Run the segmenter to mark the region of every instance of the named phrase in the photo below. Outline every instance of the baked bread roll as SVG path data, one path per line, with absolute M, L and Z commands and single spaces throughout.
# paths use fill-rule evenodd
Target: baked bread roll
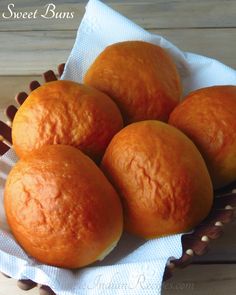
M 94 162 L 74 147 L 62 145 L 52 145 L 43 147 L 33 152 L 27 157 L 22 158 L 14 167 L 9 174 L 7 179 L 4 196 L 4 204 L 8 223 L 16 239 L 27 253 L 42 263 L 65 268 L 78 268 L 92 263 L 103 258 L 114 248 L 121 236 L 123 224 L 122 208 L 118 195 L 106 178 Z
M 61 80 L 47 83 L 33 91 L 22 105 L 17 112 L 13 121 L 12 132 L 13 146 L 18 156 L 21 157 L 26 155 L 30 152 L 44 145 L 59 144 L 71 145 L 81 150 L 95 160 L 99 161 L 104 153 L 107 146 L 114 134 L 122 128 L 123 122 L 119 109 L 111 99 L 106 95 L 95 89 L 70 81 L 63 81 Z
M 177 129 L 165 123 L 150 120 L 131 124 L 123 129 L 113 137 L 104 155 L 101 165 L 105 173 L 120 195 L 123 204 L 124 212 L 124 226 L 127 231 L 144 238 L 153 238 L 188 231 L 200 223 L 208 214 L 211 208 L 213 200 L 213 193 L 212 184 L 204 161 L 200 153 L 190 139 Z
M 181 85 L 180 78 L 173 60 L 165 50 L 158 46 L 153 44 L 141 41 L 127 41 L 114 44 L 106 48 L 95 60 L 85 75 L 84 80 L 85 84 L 92 86 L 102 91 L 110 96 L 116 103 L 120 109 L 126 124 L 133 122 L 150 119 L 158 119 L 163 121 L 167 121 L 170 113 L 179 102 L 182 90 Z
M 196 145 L 204 158 L 211 176 L 213 184 L 216 189 L 224 186 L 236 180 L 236 86 L 214 86 L 201 89 L 194 91 L 188 95 L 185 99 L 173 112 L 170 117 L 169 123 L 177 127 L 189 137 Z

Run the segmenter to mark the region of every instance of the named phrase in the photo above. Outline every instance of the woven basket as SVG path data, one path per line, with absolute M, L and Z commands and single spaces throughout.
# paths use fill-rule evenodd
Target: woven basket
M 191 263 L 195 256 L 200 256 L 205 254 L 209 247 L 210 241 L 219 238 L 222 234 L 224 225 L 230 222 L 234 219 L 234 211 L 236 203 L 236 181 L 230 185 L 222 189 L 215 192 L 215 197 L 213 206 L 211 211 L 207 218 L 202 223 L 197 226 L 191 234 L 186 234 L 182 236 L 183 255 L 180 259 L 170 261 L 165 269 L 164 280 L 169 279 L 173 274 L 174 267 L 181 268 L 185 267 Z M 6 153 L 10 148 L 12 142 L 11 133 L 11 123 L 18 109 L 13 104 L 7 107 L 6 112 L 9 122 L 7 123 L 0 121 L 0 135 L 3 138 L 0 142 L 0 156 Z M 29 290 L 37 286 L 37 283 L 29 280 L 19 280 L 17 283 L 18 287 L 24 290 Z M 57 80 L 57 76 L 51 69 L 43 74 L 43 77 L 46 82 Z M 39 286 L 39 295 L 46 295 L 55 294 L 48 286 Z M 20 106 L 28 96 L 26 92 L 20 92 L 15 99 Z M 32 91 L 41 85 L 38 81 L 32 81 L 29 86 L 30 91 Z M 61 76 L 64 69 L 64 64 L 58 65 L 58 75 Z

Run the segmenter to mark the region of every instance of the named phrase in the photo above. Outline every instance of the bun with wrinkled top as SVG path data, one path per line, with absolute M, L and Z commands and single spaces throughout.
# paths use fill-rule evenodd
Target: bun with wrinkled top
M 104 257 L 114 248 L 121 236 L 123 223 L 122 210 L 119 198 L 116 192 L 100 170 L 91 160 L 75 147 L 60 145 L 52 145 L 43 147 L 20 160 L 11 171 L 7 179 L 4 196 L 4 202 L 7 219 L 10 227 L 16 239 L 27 253 L 42 263 L 65 268 L 78 268 L 92 263 Z
M 109 46 L 97 57 L 86 73 L 84 79 L 85 84 L 92 86 L 109 95 L 116 103 L 120 109 L 126 124 L 149 119 L 157 119 L 163 121 L 167 121 L 170 113 L 178 103 L 181 96 L 182 90 L 180 78 L 176 67 L 171 57 L 165 49 L 153 44 L 141 41 L 127 41 L 116 43 Z
M 216 189 L 227 185 L 236 180 L 236 86 L 224 85 L 226 86 L 215 86 L 204 88 L 194 91 L 188 95 L 184 100 L 172 113 L 170 117 L 169 123 L 182 131 L 195 143 L 206 162 L 213 184 Z
M 200 153 L 190 139 L 177 129 L 164 123 L 156 121 L 142 121 L 127 126 L 114 136 L 106 151 L 101 164 L 105 173 L 120 195 L 124 209 L 124 225 L 126 230 L 143 238 L 153 238 L 188 231 L 200 223 L 208 214 L 211 208 L 213 200 L 213 192 L 211 180 L 204 161 Z
M 104 153 L 107 146 L 114 134 L 120 130 L 123 126 L 123 121 L 119 109 L 111 99 L 103 93 L 90 87 L 70 81 L 65 81 L 61 80 L 47 83 L 34 90 L 18 110 L 13 121 L 12 132 L 13 146 L 18 156 L 21 157 L 45 145 L 56 144 L 60 144 L 71 145 L 81 150 L 95 160 L 99 161 Z

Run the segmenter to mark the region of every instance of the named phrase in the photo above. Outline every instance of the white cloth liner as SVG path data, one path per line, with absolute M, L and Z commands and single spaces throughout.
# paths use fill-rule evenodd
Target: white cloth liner
M 160 294 L 163 274 L 166 263 L 170 257 L 180 258 L 182 254 L 181 234 L 147 241 L 134 237 L 125 233 L 115 250 L 101 262 L 96 263 L 88 267 L 75 271 L 66 270 L 44 265 L 27 256 L 15 241 L 8 228 L 3 207 L 3 190 L 6 177 L 17 158 L 13 150 L 9 150 L 0 160 L 0 195 L 1 199 L 0 206 L 0 271 L 16 279 L 30 279 L 40 284 L 49 285 L 57 295 L 95 294 L 112 295 L 124 294 L 129 295 L 139 295 Z M 86 8 L 86 12 L 79 28 L 75 43 L 66 65 L 62 79 L 73 80 L 81 83 L 84 74 L 89 66 L 99 53 L 108 45 L 116 42 L 128 40 L 141 40 L 160 45 L 172 55 L 176 63 L 182 79 L 185 93 L 198 88 L 214 85 L 236 84 L 236 71 L 213 59 L 191 53 L 183 52 L 161 36 L 149 33 L 129 20 L 97 0 L 90 0 Z

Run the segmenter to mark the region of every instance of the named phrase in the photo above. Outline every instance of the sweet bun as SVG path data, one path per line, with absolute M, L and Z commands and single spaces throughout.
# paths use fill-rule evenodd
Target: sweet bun
M 122 128 L 123 122 L 119 109 L 111 99 L 106 95 L 95 89 L 70 81 L 61 81 L 48 82 L 32 92 L 17 112 L 13 122 L 12 131 L 13 146 L 18 156 L 21 157 L 26 155 L 30 152 L 44 145 L 59 144 L 71 145 L 81 150 L 95 160 L 100 160 L 107 146 L 114 134 Z
M 175 65 L 168 53 L 159 46 L 149 43 L 141 41 L 127 41 L 114 44 L 106 48 L 95 60 L 88 70 L 84 77 L 85 84 L 90 85 L 102 91 L 107 94 L 116 102 L 120 109 L 126 124 L 133 122 L 150 119 L 157 119 L 167 121 L 170 113 L 179 102 L 182 90 L 181 85 L 180 78 Z
M 119 194 L 123 203 L 124 213 L 124 226 L 126 230 L 143 238 L 153 238 L 176 233 L 188 231 L 200 223 L 208 214 L 211 208 L 213 200 L 213 191 L 211 181 L 205 164 L 201 155 L 193 143 L 179 130 L 165 123 L 150 120 L 131 124 L 126 127 L 114 136 L 105 153 L 101 164 L 103 170 L 114 186 Z
M 213 182 L 214 188 L 220 188 L 236 180 L 236 86 L 215 86 L 204 88 L 194 91 L 188 95 L 185 99 L 173 112 L 170 117 L 169 123 L 175 126 L 184 132 L 196 145 L 200 151 L 206 163 Z
M 106 178 L 94 162 L 74 147 L 61 145 L 52 145 L 43 147 L 33 152 L 27 157 L 22 158 L 11 171 L 7 179 L 4 196 L 4 204 L 8 223 L 16 239 L 27 253 L 42 263 L 65 268 L 78 268 L 90 264 L 95 261 L 102 258 L 112 250 L 121 236 L 123 224 L 122 208 L 118 195 Z

